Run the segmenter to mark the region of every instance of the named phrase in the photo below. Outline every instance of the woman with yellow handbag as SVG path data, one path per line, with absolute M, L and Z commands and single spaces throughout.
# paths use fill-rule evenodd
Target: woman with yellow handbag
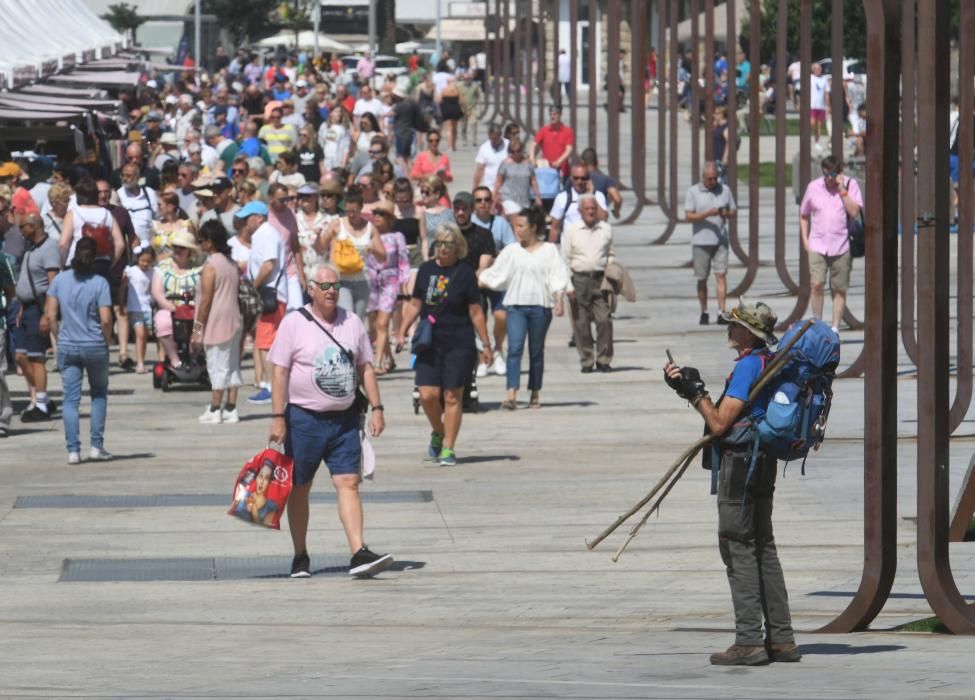
M 326 239 L 330 241 L 330 260 L 339 272 L 342 285 L 338 302 L 340 307 L 355 314 L 365 321 L 367 316 L 367 306 L 371 289 L 365 262 L 370 253 L 380 264 L 386 260 L 386 249 L 375 226 L 363 218 L 363 197 L 359 187 L 352 185 L 345 194 L 345 216 L 332 221 L 325 233 Z

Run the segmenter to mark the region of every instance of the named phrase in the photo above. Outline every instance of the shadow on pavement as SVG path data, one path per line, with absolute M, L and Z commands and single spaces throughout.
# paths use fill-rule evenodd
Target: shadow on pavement
M 473 464 L 500 461 L 520 461 L 521 457 L 517 455 L 477 455 L 473 456 L 466 456 L 458 458 L 458 464 Z
M 847 644 L 841 644 L 817 643 L 812 644 L 800 643 L 800 650 L 803 655 L 849 655 L 870 654 L 897 651 L 907 648 L 903 645 L 888 644 L 886 645 L 875 645 L 855 646 Z

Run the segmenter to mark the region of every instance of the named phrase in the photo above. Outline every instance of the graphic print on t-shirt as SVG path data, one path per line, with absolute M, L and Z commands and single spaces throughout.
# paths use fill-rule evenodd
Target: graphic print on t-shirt
M 336 399 L 342 399 L 351 396 L 355 388 L 355 369 L 346 354 L 335 346 L 325 348 L 315 356 L 313 363 L 313 378 L 317 387 L 325 394 Z
M 450 280 L 450 276 L 441 274 L 437 275 L 431 274 L 428 286 L 426 292 L 426 304 L 430 306 L 435 306 L 446 299 Z

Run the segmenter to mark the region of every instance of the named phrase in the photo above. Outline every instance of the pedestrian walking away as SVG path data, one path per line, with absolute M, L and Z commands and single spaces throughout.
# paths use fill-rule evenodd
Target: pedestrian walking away
M 664 368 L 664 378 L 669 386 L 691 403 L 704 420 L 709 433 L 719 436 L 707 453 L 706 460 L 718 460 L 717 491 L 719 548 L 731 590 L 736 630 L 735 643 L 725 651 L 712 654 L 710 660 L 713 665 L 763 665 L 772 662 L 799 662 L 801 655 L 795 641 L 783 572 L 778 558 L 771 520 L 777 460 L 764 452 L 753 436 L 751 426 L 763 417 L 769 396 L 762 394 L 749 406 L 749 395 L 770 357 L 768 347 L 778 342 L 773 333 L 778 318 L 765 303 L 741 304 L 724 317 L 728 323 L 728 345 L 738 355 L 721 397 L 716 403 L 712 401 L 697 369 L 668 362 Z M 738 419 L 746 409 L 753 421 L 739 423 Z
M 285 453 L 294 459 L 294 488 L 288 501 L 288 519 L 294 550 L 291 577 L 310 577 L 312 570 L 307 544 L 310 494 L 314 478 L 322 462 L 326 464 L 338 497 L 338 510 L 351 554 L 349 574 L 356 577 L 371 577 L 388 568 L 393 562 L 392 555 L 372 553 L 363 540 L 363 513 L 359 489 L 362 452 L 359 421 L 364 420 L 357 409 L 355 399 L 360 385 L 370 404 L 369 433 L 377 438 L 385 429 L 384 410 L 372 364 L 372 349 L 366 329 L 357 315 L 338 307 L 340 283 L 338 272 L 329 266 L 320 266 L 309 284 L 312 302 L 282 320 L 268 356 L 272 374 L 272 412 L 268 440 L 284 445 Z
M 692 250 L 694 274 L 697 281 L 697 294 L 700 306 L 699 325 L 708 325 L 710 321 L 708 306 L 708 280 L 713 270 L 715 278 L 718 312 L 717 323 L 724 324 L 726 298 L 729 245 L 727 230 L 727 220 L 736 217 L 736 205 L 730 188 L 719 181 L 718 170 L 715 162 L 709 161 L 703 164 L 701 181 L 688 189 L 685 199 L 685 217 L 692 225 Z
M 82 376 L 87 372 L 91 399 L 89 459 L 93 461 L 109 460 L 113 457 L 104 447 L 109 376 L 109 346 L 112 335 L 112 305 L 108 283 L 95 270 L 97 253 L 95 240 L 84 238 L 76 244 L 71 267 L 55 276 L 46 297 L 45 313 L 41 320 L 40 332 L 57 337 L 57 363 L 62 379 L 64 395 L 63 416 L 68 464 L 75 465 L 81 462 L 81 444 L 79 435 Z
M 614 261 L 612 231 L 609 223 L 598 219 L 598 206 L 593 195 L 588 193 L 581 196 L 579 206 L 582 220 L 567 229 L 562 242 L 562 253 L 571 273 L 572 289 L 567 293 L 572 303 L 574 334 L 583 374 L 594 371 L 610 372 L 613 355 L 613 327 L 608 291 L 603 290 L 604 275 L 608 264 Z M 592 332 L 592 323 L 596 326 L 595 352 Z
M 831 154 L 822 160 L 822 177 L 810 181 L 804 194 L 800 208 L 800 233 L 803 247 L 808 255 L 811 287 L 810 302 L 814 318 L 822 319 L 824 303 L 824 292 L 828 273 L 832 302 L 832 330 L 838 334 L 845 307 L 852 266 L 852 258 L 849 246 L 848 219 L 859 217 L 864 202 L 857 181 L 842 174 L 842 160 Z

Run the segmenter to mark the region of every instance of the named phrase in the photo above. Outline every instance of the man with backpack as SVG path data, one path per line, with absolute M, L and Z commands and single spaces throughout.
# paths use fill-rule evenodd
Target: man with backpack
M 571 185 L 557 195 L 553 203 L 550 213 L 550 222 L 549 241 L 554 243 L 560 241 L 562 232 L 569 226 L 583 220 L 579 210 L 579 199 L 581 195 L 589 193 L 594 195 L 598 208 L 598 219 L 604 221 L 608 219 L 608 208 L 606 198 L 592 187 L 591 177 L 585 165 L 577 164 L 571 168 Z
M 715 665 L 764 665 L 772 661 L 799 662 L 801 655 L 795 642 L 787 593 L 774 539 L 771 518 L 777 462 L 754 437 L 754 426 L 763 418 L 769 405 L 771 386 L 767 387 L 750 403 L 748 397 L 771 357 L 768 347 L 778 342 L 773 333 L 778 318 L 766 304 L 759 302 L 754 304 L 741 303 L 724 317 L 728 324 L 728 344 L 738 355 L 722 396 L 716 403 L 712 401 L 697 370 L 668 362 L 664 368 L 665 381 L 680 397 L 689 401 L 705 421 L 708 432 L 720 436 L 710 449 L 711 460 L 718 460 L 717 480 L 719 547 L 731 590 L 736 626 L 736 642 L 725 651 L 710 655 L 710 662 Z M 768 636 L 763 639 L 763 617 Z M 773 400 L 781 400 L 777 392 Z

